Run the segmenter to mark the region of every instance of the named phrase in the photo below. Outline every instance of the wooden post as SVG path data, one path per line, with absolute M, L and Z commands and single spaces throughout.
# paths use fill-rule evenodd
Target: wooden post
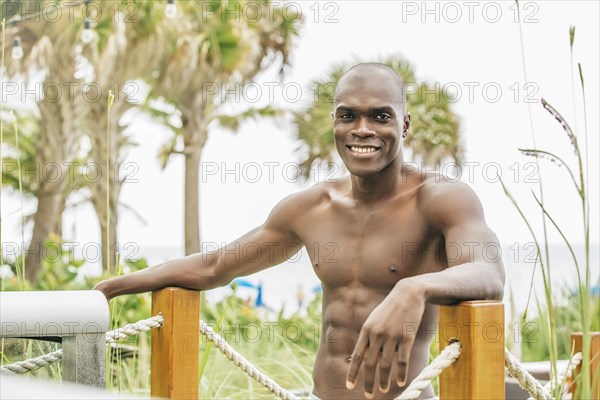
M 152 330 L 151 345 L 151 396 L 173 399 L 199 399 L 199 384 L 198 380 L 199 364 L 199 348 L 200 292 L 177 288 L 167 288 L 152 293 L 152 314 L 162 313 L 164 317 L 164 324 L 161 328 Z
M 593 385 L 592 389 L 592 400 L 600 400 L 600 332 L 591 332 L 590 365 L 590 381 Z M 571 333 L 571 342 L 575 353 L 583 351 L 583 335 L 581 332 Z M 569 387 L 569 392 L 577 395 L 576 388 L 578 380 L 575 380 L 575 384 Z M 580 364 L 575 370 L 573 374 L 573 379 L 575 379 L 582 369 Z M 580 398 L 580 394 L 579 397 L 573 397 L 576 398 Z
M 502 303 L 493 301 L 467 301 L 454 306 L 441 306 L 439 312 L 439 323 L 440 351 L 453 341 L 460 341 L 462 348 L 459 358 L 449 367 L 444 370 L 440 376 L 440 400 L 465 400 L 504 399 L 505 395 L 504 366 L 504 309 Z

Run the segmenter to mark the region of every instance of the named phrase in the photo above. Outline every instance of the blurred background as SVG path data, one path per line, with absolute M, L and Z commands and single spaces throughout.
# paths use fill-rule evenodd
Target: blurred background
M 285 196 L 346 172 L 335 154 L 331 133 L 331 90 L 345 69 L 361 61 L 383 61 L 400 72 L 407 85 L 408 109 L 413 119 L 413 130 L 407 141 L 407 159 L 425 169 L 436 170 L 470 184 L 482 199 L 488 222 L 501 238 L 508 279 L 505 301 L 515 313 L 525 311 L 531 282 L 539 295 L 544 280 L 535 277 L 536 249 L 531 234 L 499 182 L 501 178 L 540 237 L 542 213 L 533 196 L 543 178 L 543 204 L 561 228 L 582 263 L 585 256 L 585 238 L 579 194 L 573 187 L 567 166 L 579 177 L 578 160 L 570 137 L 541 104 L 542 96 L 568 121 L 581 148 L 589 209 L 589 253 L 593 283 L 598 281 L 598 151 L 599 3 L 587 1 L 459 2 L 317 1 L 313 2 L 155 1 L 2 1 L 4 59 L 2 68 L 3 174 L 1 206 L 2 228 L 3 284 L 16 287 L 21 274 L 33 287 L 52 288 L 79 275 L 115 274 L 200 251 L 213 250 L 262 223 L 273 206 Z M 261 285 L 262 303 L 274 310 L 298 311 L 299 298 L 309 301 L 319 292 L 319 283 L 304 250 L 282 265 L 246 278 L 237 293 L 254 304 Z M 557 294 L 577 287 L 573 260 L 558 231 L 548 227 L 547 240 Z M 560 155 L 560 162 L 527 156 L 517 150 L 537 148 Z M 229 287 L 207 292 L 208 299 L 219 300 L 231 292 Z M 66 276 L 56 277 L 60 263 Z M 580 78 L 584 77 L 585 105 Z

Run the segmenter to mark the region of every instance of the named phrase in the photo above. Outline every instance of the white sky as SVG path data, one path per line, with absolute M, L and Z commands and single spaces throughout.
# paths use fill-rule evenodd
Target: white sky
M 312 94 L 307 86 L 310 79 L 322 76 L 334 64 L 355 59 L 372 60 L 391 54 L 400 54 L 415 66 L 418 78 L 443 85 L 459 85 L 463 93 L 454 110 L 461 118 L 463 135 L 467 150 L 467 161 L 479 163 L 473 166 L 472 180 L 464 170 L 463 178 L 471 183 L 483 201 L 490 224 L 504 240 L 529 240 L 528 233 L 494 179 L 494 165 L 484 171 L 484 163 L 496 162 L 515 193 L 533 214 L 535 208 L 528 190 L 533 186 L 515 183 L 515 171 L 519 172 L 521 183 L 532 170 L 531 159 L 518 154 L 517 148 L 532 146 L 522 68 L 518 29 L 510 2 L 481 3 L 473 12 L 474 23 L 469 23 L 467 3 L 457 2 L 464 15 L 459 23 L 435 22 L 435 15 L 428 16 L 423 24 L 419 14 L 412 16 L 401 13 L 404 7 L 422 7 L 421 2 L 348 2 L 320 3 L 320 22 L 314 23 L 314 11 L 303 6 L 306 22 L 293 55 L 292 69 L 284 83 L 289 89 L 287 99 L 295 98 L 294 86 L 297 81 L 309 102 Z M 218 242 L 231 240 L 263 221 L 272 206 L 284 196 L 304 187 L 285 178 L 284 164 L 297 160 L 291 127 L 262 122 L 245 124 L 237 135 L 214 130 L 204 151 L 205 168 L 212 168 L 217 162 L 218 174 L 206 177 L 207 183 L 201 186 L 203 240 Z M 569 120 L 573 121 L 568 34 L 569 25 L 576 25 L 575 61 L 582 63 L 586 81 L 590 162 L 594 221 L 598 211 L 598 94 L 599 58 L 598 3 L 591 1 L 574 2 L 555 1 L 521 3 L 538 22 L 523 25 L 528 75 L 533 101 L 543 96 Z M 124 216 L 120 231 L 123 237 L 150 245 L 180 245 L 182 241 L 182 160 L 175 160 L 163 174 L 150 154 L 156 154 L 160 138 L 140 128 L 140 135 L 135 137 L 144 145 L 131 152 L 129 159 L 140 164 L 139 183 L 125 186 L 122 201 L 135 206 L 149 223 L 146 229 Z M 580 211 L 571 195 L 565 169 L 541 161 L 545 178 L 546 198 L 571 237 L 577 240 Z M 566 136 L 556 121 L 536 102 L 531 105 L 538 147 L 558 152 L 571 162 L 575 161 Z M 256 183 L 244 182 L 243 176 L 254 178 L 254 170 L 242 168 L 251 161 L 262 166 L 262 178 Z M 493 18 L 496 7 L 503 11 L 498 23 L 486 22 L 482 13 L 487 3 L 487 19 Z M 223 176 L 225 168 L 234 169 L 236 161 L 240 163 L 239 184 L 234 173 Z M 325 11 L 335 13 L 338 23 L 323 23 Z M 583 127 L 579 85 L 576 96 L 580 120 L 578 126 Z M 502 93 L 498 102 L 485 101 L 495 96 L 493 87 L 501 87 Z M 274 183 L 269 182 L 268 162 L 278 162 L 273 171 Z M 262 83 L 262 100 L 268 99 L 269 83 Z M 282 97 L 283 86 L 275 86 L 275 96 Z M 264 82 L 276 82 L 274 75 L 264 76 Z M 598 224 L 592 234 L 594 243 L 598 241 Z M 491 87 L 486 95 L 481 88 L 487 84 Z M 471 102 L 468 85 L 474 88 Z M 445 2 L 438 7 L 442 16 Z M 515 92 L 521 98 L 515 103 Z
M 533 171 L 533 159 L 518 154 L 517 147 L 532 147 L 526 95 L 531 94 L 531 107 L 538 147 L 559 153 L 576 168 L 575 159 L 567 138 L 557 122 L 538 103 L 542 95 L 569 121 L 574 121 L 572 100 L 568 33 L 570 24 L 576 26 L 574 60 L 582 63 L 585 77 L 589 140 L 592 227 L 591 242 L 598 243 L 598 209 L 599 3 L 595 1 L 550 1 L 522 2 L 523 29 L 529 86 L 524 86 L 519 30 L 512 1 L 488 2 L 442 2 L 343 1 L 301 4 L 305 22 L 292 57 L 292 67 L 284 81 L 273 88 L 279 105 L 298 108 L 299 104 L 284 101 L 295 97 L 295 87 L 302 87 L 303 101 L 310 101 L 312 94 L 307 86 L 310 79 L 321 77 L 335 64 L 357 60 L 375 60 L 390 55 L 401 55 L 414 66 L 418 78 L 463 91 L 453 110 L 461 117 L 461 130 L 467 150 L 466 160 L 475 163 L 470 176 L 463 170 L 462 180 L 470 183 L 482 199 L 488 221 L 506 246 L 522 246 L 531 240 L 525 226 L 495 180 L 497 166 L 529 216 L 540 215 L 529 191 L 538 186 L 524 183 L 525 176 Z M 204 241 L 220 243 L 231 241 L 264 221 L 272 206 L 285 196 L 308 186 L 286 180 L 285 164 L 299 160 L 290 125 L 262 121 L 244 124 L 237 135 L 214 129 L 204 150 L 204 169 L 218 167 L 218 174 L 207 176 L 201 186 L 201 228 Z M 121 201 L 134 208 L 148 223 L 144 224 L 124 210 L 119 224 L 120 245 L 131 241 L 142 248 L 152 246 L 183 247 L 183 160 L 175 158 L 163 172 L 156 159 L 159 146 L 169 135 L 140 118 L 132 128 L 133 139 L 141 145 L 129 151 L 127 161 L 139 166 L 134 178 L 139 182 L 124 185 Z M 547 205 L 573 242 L 582 242 L 581 212 L 565 169 L 541 160 Z M 89 205 L 65 216 L 65 235 L 82 243 L 98 241 L 99 228 Z M 4 194 L 2 203 L 4 241 L 19 241 L 19 201 Z M 269 82 L 279 82 L 274 70 L 262 74 L 257 81 L 262 91 L 261 105 L 268 101 Z M 577 126 L 583 143 L 583 112 L 578 74 L 576 80 Z M 262 166 L 262 177 L 255 183 L 244 181 L 244 176 L 254 178 L 256 171 L 251 162 Z M 237 162 L 241 172 L 221 176 L 223 168 L 234 169 Z M 269 163 L 274 163 L 272 176 L 269 180 Z M 282 95 L 282 84 L 287 84 L 288 92 Z M 502 91 L 495 103 L 496 87 Z M 559 237 L 553 234 L 551 240 L 559 243 Z M 497 162 L 485 170 L 484 165 Z

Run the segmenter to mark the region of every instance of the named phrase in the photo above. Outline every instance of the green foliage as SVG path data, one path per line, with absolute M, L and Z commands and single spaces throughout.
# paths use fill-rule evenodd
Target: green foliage
M 583 327 L 579 310 L 579 304 L 580 300 L 578 292 L 573 295 L 565 293 L 566 302 L 562 305 L 558 305 L 554 307 L 552 318 L 555 320 L 557 328 L 557 346 L 558 351 L 557 355 L 559 359 L 569 359 L 571 356 L 570 333 L 582 331 Z M 521 325 L 520 339 L 522 354 L 522 361 L 541 361 L 550 359 L 549 347 L 550 345 L 548 337 L 540 327 L 545 323 L 544 318 L 538 315 L 534 318 L 529 319 L 526 323 Z M 591 331 L 600 331 L 600 297 L 596 296 L 591 298 L 591 307 L 592 323 Z
M 201 311 L 202 319 L 210 325 L 243 356 L 282 386 L 288 389 L 310 389 L 312 385 L 312 370 L 321 334 L 321 297 L 320 293 L 308 306 L 306 315 L 294 315 L 284 318 L 284 309 L 280 310 L 276 318 L 272 318 L 268 321 L 257 315 L 263 310 L 258 310 L 248 305 L 233 293 L 213 305 L 209 305 L 203 295 Z M 272 394 L 260 385 L 249 378 L 222 355 L 217 349 L 211 348 L 206 359 L 206 368 L 202 375 L 200 383 L 201 398 L 272 398 Z M 201 346 L 205 350 L 208 343 L 203 339 Z
M 529 230 L 536 246 L 544 287 L 544 303 L 538 302 L 538 320 L 532 324 L 540 333 L 539 337 L 544 341 L 544 347 L 534 346 L 533 352 L 542 353 L 550 360 L 550 373 L 553 383 L 552 398 L 562 398 L 562 386 L 557 368 L 557 361 L 570 347 L 568 343 L 564 344 L 564 327 L 573 328 L 572 323 L 582 332 L 582 359 L 579 380 L 574 398 L 591 398 L 593 383 L 590 378 L 591 334 L 598 309 L 591 295 L 591 271 L 594 267 L 590 265 L 590 224 L 588 175 L 589 177 L 588 160 L 586 98 L 581 64 L 578 63 L 583 101 L 583 110 L 585 126 L 583 135 L 574 131 L 562 115 L 542 97 L 541 104 L 561 126 L 569 140 L 574 151 L 577 169 L 573 168 L 560 157 L 553 153 L 536 148 L 535 132 L 531 123 L 534 149 L 519 149 L 523 154 L 540 159 L 549 160 L 566 169 L 570 176 L 570 181 L 579 198 L 577 202 L 581 204 L 582 216 L 581 224 L 585 249 L 583 254 L 576 254 L 573 247 L 573 238 L 568 238 L 553 217 L 544 198 L 542 175 L 537 173 L 539 186 L 537 193 L 532 191 L 533 197 L 540 209 L 542 218 L 542 226 L 541 233 L 536 231 L 529 216 L 524 213 L 519 203 L 501 179 L 503 190 L 518 212 Z M 551 271 L 551 261 L 548 237 L 548 221 L 559 234 L 571 255 L 577 279 L 577 294 L 571 308 L 567 310 L 556 304 L 555 292 L 552 288 Z M 571 52 L 571 66 L 573 66 L 572 54 L 575 28 L 571 26 L 569 33 Z M 574 86 L 573 69 L 570 83 Z M 585 146 L 579 144 L 581 138 Z M 585 164 L 582 153 L 583 149 L 585 156 Z M 573 98 L 573 106 L 575 110 L 575 102 Z M 528 315 L 526 309 L 524 318 Z M 523 63 L 525 76 L 525 63 Z
M 22 189 L 24 195 L 30 197 L 36 192 L 39 180 L 37 174 L 32 174 L 31 171 L 35 171 L 40 168 L 36 163 L 36 144 L 39 137 L 39 125 L 35 115 L 33 113 L 21 112 L 13 112 L 19 128 L 18 133 L 19 149 L 16 148 L 16 140 L 14 127 L 7 115 L 0 115 L 4 121 L 3 138 L 8 150 L 8 154 L 2 156 L 2 187 L 10 187 L 14 192 L 19 192 L 19 181 L 21 181 Z M 21 171 L 28 171 L 28 174 L 19 173 L 18 163 L 20 162 Z
M 211 305 L 202 292 L 201 318 L 214 327 L 221 328 L 221 334 L 239 352 L 284 387 L 298 389 L 309 389 L 312 385 L 312 370 L 321 335 L 321 297 L 320 293 L 308 306 L 306 314 L 285 317 L 283 308 L 268 321 L 260 317 L 261 311 L 248 305 L 232 291 L 230 295 Z M 107 374 L 107 386 L 113 390 L 144 395 L 149 395 L 149 334 L 131 336 L 116 347 L 107 349 L 109 360 Z M 248 377 L 216 349 L 212 348 L 207 353 L 206 368 L 200 382 L 202 398 L 272 398 L 272 394 Z M 47 259 L 43 263 L 41 277 L 33 287 L 25 281 L 24 290 L 88 290 L 107 276 L 90 278 L 80 275 L 80 269 L 85 265 L 84 260 L 76 259 L 59 238 L 53 236 L 47 244 Z M 151 296 L 147 293 L 140 295 L 129 295 L 117 297 L 111 301 L 111 330 L 151 316 Z M 19 339 L 5 340 L 3 356 L 6 363 L 37 356 L 56 350 L 61 346 L 51 343 Z M 136 261 L 127 261 L 119 265 L 118 274 L 130 273 L 148 267 L 146 260 L 140 259 Z M 61 374 L 60 362 L 49 368 L 45 368 L 31 373 L 36 376 L 60 378 Z M 16 276 L 4 278 L 5 290 L 21 290 Z M 20 264 L 20 256 L 2 261 L 14 271 Z M 207 341 L 202 338 L 201 353 L 207 348 Z

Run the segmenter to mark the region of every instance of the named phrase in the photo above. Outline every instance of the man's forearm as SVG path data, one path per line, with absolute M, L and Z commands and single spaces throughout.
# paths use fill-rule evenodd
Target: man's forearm
M 398 282 L 395 289 L 402 290 L 407 287 L 417 288 L 425 301 L 432 304 L 445 305 L 470 300 L 502 300 L 504 288 L 504 272 L 501 264 L 491 264 L 479 262 L 472 262 L 450 267 L 442 271 L 419 275 L 404 279 Z
M 139 293 L 157 290 L 169 286 L 174 286 L 183 287 L 196 290 L 207 290 L 220 285 L 216 280 L 214 274 L 214 257 L 210 255 L 195 254 L 189 256 L 173 260 L 135 272 L 103 281 L 93 288 L 103 292 L 107 299 L 111 299 L 119 295 Z

